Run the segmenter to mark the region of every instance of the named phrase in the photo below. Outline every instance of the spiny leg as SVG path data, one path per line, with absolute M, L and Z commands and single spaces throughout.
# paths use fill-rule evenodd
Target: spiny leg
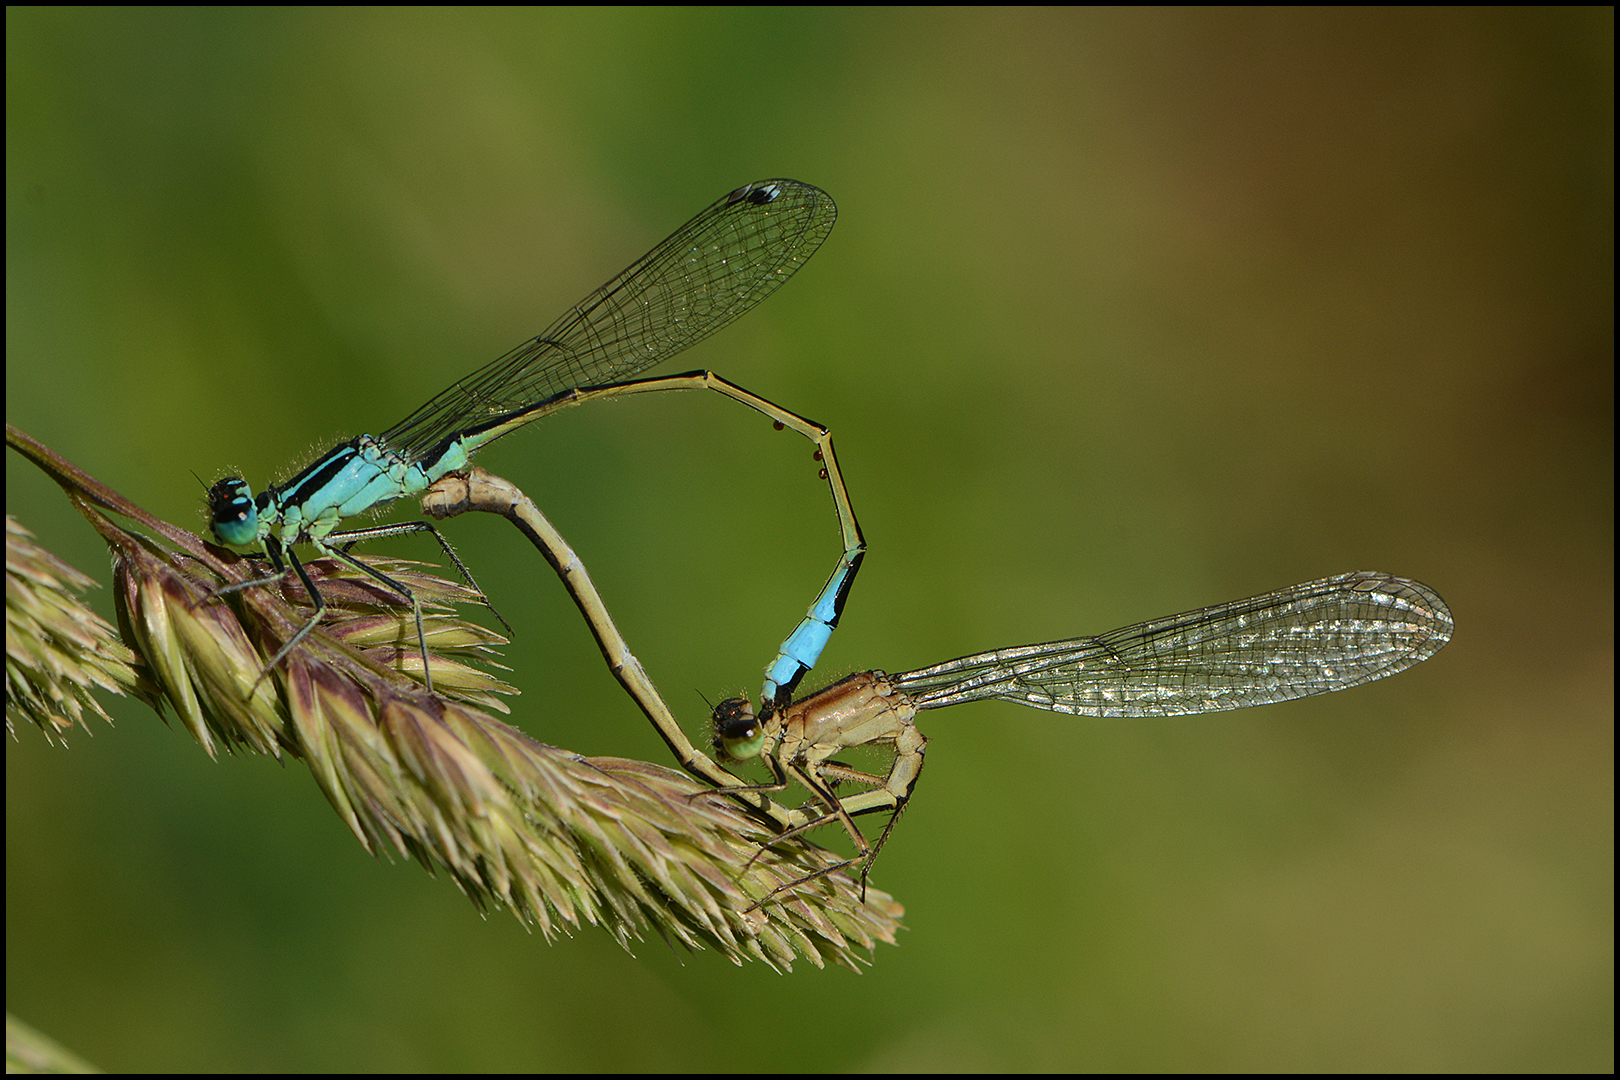
M 824 784 L 819 788 L 800 772 L 795 772 L 796 777 L 835 810 L 815 820 L 785 831 L 773 839 L 771 843 L 781 842 L 839 820 L 856 843 L 857 853 L 854 857 L 819 869 L 798 879 L 782 884 L 754 902 L 747 910 L 753 910 L 782 894 L 836 872 L 861 864 L 860 882 L 863 901 L 870 872 L 877 856 L 909 801 L 909 795 L 897 796 L 884 787 L 840 800 Z M 854 816 L 892 809 L 893 813 L 875 844 L 868 842 L 853 821 Z M 855 779 L 883 784 L 886 780 L 827 762 L 819 771 L 824 777 L 838 772 L 836 779 Z M 876 803 L 854 811 L 847 810 L 846 803 L 876 796 Z
M 515 632 L 476 581 L 446 537 L 431 523 L 423 521 L 406 522 L 335 533 L 327 537 L 327 543 L 342 542 L 345 553 L 356 541 L 420 532 L 430 533 L 467 583 L 478 595 L 480 601 L 502 625 L 510 636 Z

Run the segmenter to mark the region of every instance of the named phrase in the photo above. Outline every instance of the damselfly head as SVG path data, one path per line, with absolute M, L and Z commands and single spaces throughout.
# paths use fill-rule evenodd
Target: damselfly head
M 745 698 L 731 698 L 721 701 L 714 709 L 711 720 L 714 749 L 725 759 L 739 762 L 757 757 L 762 752 L 766 732 L 755 714 L 751 702 Z
M 244 545 L 252 543 L 257 537 L 259 529 L 258 508 L 247 483 L 238 477 L 227 477 L 218 481 L 209 489 L 207 498 L 210 529 L 221 543 L 229 545 Z

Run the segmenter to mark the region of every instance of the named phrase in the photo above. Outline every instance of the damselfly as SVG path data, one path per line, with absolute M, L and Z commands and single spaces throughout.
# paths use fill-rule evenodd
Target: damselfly
M 441 478 L 466 468 L 473 453 L 493 440 L 555 411 L 601 398 L 664 390 L 712 389 L 744 404 L 811 439 L 833 495 L 845 547 L 838 564 L 808 613 L 769 664 L 761 714 L 786 701 L 799 678 L 814 665 L 836 622 L 865 550 L 827 430 L 706 371 L 628 382 L 632 377 L 695 344 L 752 308 L 792 276 L 819 247 L 835 223 L 836 207 L 825 191 L 797 181 L 778 178 L 750 184 L 727 194 L 561 317 L 543 333 L 457 382 L 380 436 L 361 435 L 339 445 L 297 475 L 255 496 L 241 477 L 222 478 L 209 489 L 210 522 L 215 538 L 228 545 L 257 548 L 269 559 L 275 575 L 221 591 L 279 580 L 289 563 L 311 599 L 314 613 L 269 661 L 269 672 L 320 622 L 326 604 L 292 547 L 301 542 L 366 574 L 411 601 L 428 688 L 432 686 L 420 603 L 408 587 L 348 553 L 356 541 L 419 532 L 430 532 L 474 588 L 471 576 L 440 532 L 424 520 L 338 532 L 343 520 L 408 496 L 419 495 Z
M 716 791 L 780 791 L 793 779 L 812 793 L 818 805 L 817 817 L 780 835 L 783 839 L 838 820 L 857 847 L 862 882 L 910 798 L 922 768 L 926 739 L 912 723 L 917 711 L 993 698 L 1069 714 L 1105 717 L 1156 717 L 1215 712 L 1334 692 L 1394 675 L 1434 655 L 1449 641 L 1454 623 L 1439 594 L 1421 583 L 1376 572 L 1339 575 L 1116 630 L 1105 634 L 990 651 L 899 674 L 861 672 L 760 720 L 745 698 L 726 699 L 713 712 L 714 743 L 723 760 L 762 759 L 773 774 L 773 783 Z M 836 754 L 866 744 L 891 747 L 895 758 L 886 776 L 862 772 L 832 759 Z M 875 844 L 867 842 L 852 818 L 892 810 L 892 814 Z M 840 797 L 834 785 L 857 784 L 864 790 Z

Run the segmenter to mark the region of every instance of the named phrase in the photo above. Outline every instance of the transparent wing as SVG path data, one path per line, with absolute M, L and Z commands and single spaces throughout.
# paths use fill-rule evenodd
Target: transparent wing
M 922 709 L 993 697 L 1064 713 L 1110 717 L 1166 716 L 1222 711 L 1337 691 L 1396 674 L 1434 655 L 1451 637 L 1453 622 L 1445 602 L 1425 584 L 1379 573 L 1359 572 L 1322 579 L 1250 598 L 1122 628 L 1102 635 L 995 650 L 890 677 Z
M 836 221 L 836 207 L 829 195 L 817 188 L 791 179 L 760 181 L 735 190 L 706 209 L 601 288 L 576 305 L 540 335 L 455 383 L 383 435 L 385 445 L 416 459 L 449 437 L 484 422 L 540 403 L 576 387 L 627 380 L 691 346 L 746 312 L 782 285 L 819 247 Z

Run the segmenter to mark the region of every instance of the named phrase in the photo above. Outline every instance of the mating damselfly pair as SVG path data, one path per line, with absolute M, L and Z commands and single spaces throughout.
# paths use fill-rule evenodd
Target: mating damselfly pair
M 711 717 L 715 746 L 728 761 L 762 758 L 773 775 L 769 784 L 747 784 L 694 751 L 650 685 L 628 687 L 669 743 L 683 766 L 716 787 L 709 795 L 756 799 L 797 782 L 812 792 L 813 802 L 796 811 L 770 806 L 784 838 L 836 821 L 855 842 L 862 883 L 917 784 L 926 741 L 911 721 L 919 710 L 993 697 L 1080 716 L 1143 717 L 1212 712 L 1337 691 L 1392 675 L 1433 655 L 1450 639 L 1451 614 L 1432 588 L 1376 572 L 1340 575 L 1091 637 L 995 650 L 896 675 L 865 671 L 794 703 L 791 691 L 818 660 L 837 623 L 866 549 L 827 430 L 707 371 L 625 382 L 741 316 L 791 276 L 825 239 L 837 214 L 830 196 L 797 180 L 768 180 L 740 188 L 713 204 L 535 338 L 453 385 L 381 436 L 362 435 L 342 444 L 294 477 L 254 497 L 241 478 L 221 479 L 209 492 L 214 535 L 228 544 L 259 547 L 279 575 L 289 563 L 314 602 L 315 612 L 269 662 L 273 670 L 320 621 L 324 602 L 291 547 L 302 542 L 365 573 L 411 602 L 424 666 L 428 652 L 419 603 L 407 587 L 348 553 L 353 542 L 419 531 L 431 532 L 471 584 L 448 542 L 426 521 L 338 531 L 343 519 L 427 489 L 468 467 L 471 455 L 488 442 L 562 408 L 627 394 L 680 389 L 713 389 L 812 439 L 831 490 L 844 544 L 838 564 L 806 615 L 769 663 L 758 710 L 741 698 L 724 701 Z M 845 750 L 866 744 L 891 748 L 895 757 L 887 774 L 864 773 L 834 759 Z M 852 819 L 881 811 L 891 816 L 876 844 L 868 843 Z M 612 625 L 600 603 L 596 614 L 581 604 L 600 642 Z

